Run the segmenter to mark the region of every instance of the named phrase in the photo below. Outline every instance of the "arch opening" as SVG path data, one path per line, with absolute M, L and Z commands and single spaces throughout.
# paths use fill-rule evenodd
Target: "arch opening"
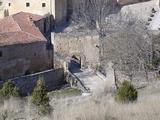
M 81 68 L 81 57 L 74 55 L 73 55 L 70 60 L 69 67 L 70 72 L 71 71 L 80 70 Z

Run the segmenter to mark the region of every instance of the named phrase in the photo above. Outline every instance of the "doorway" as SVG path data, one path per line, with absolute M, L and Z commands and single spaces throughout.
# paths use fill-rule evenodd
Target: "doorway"
M 70 72 L 71 71 L 80 70 L 81 68 L 81 57 L 76 57 L 78 56 L 73 55 L 70 60 L 69 67 Z

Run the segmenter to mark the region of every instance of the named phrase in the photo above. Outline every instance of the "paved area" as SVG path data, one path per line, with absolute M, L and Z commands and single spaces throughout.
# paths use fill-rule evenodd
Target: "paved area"
M 75 76 L 79 78 L 86 88 L 88 88 L 92 94 L 93 93 L 102 92 L 104 89 L 106 83 L 105 79 L 102 78 L 97 75 L 94 71 L 90 69 L 85 69 L 87 70 L 82 70 L 78 72 L 73 73 Z

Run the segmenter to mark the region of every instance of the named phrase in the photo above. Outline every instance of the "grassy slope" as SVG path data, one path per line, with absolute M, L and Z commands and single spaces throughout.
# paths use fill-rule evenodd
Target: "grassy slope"
M 81 95 L 81 90 L 74 88 L 66 88 L 66 89 L 55 91 L 49 93 L 49 95 L 51 98 L 56 97 L 54 98 L 59 98 L 70 97 L 74 96 Z
M 112 97 L 105 97 L 107 96 L 99 97 L 92 97 L 90 98 L 82 104 L 76 105 L 72 104 L 74 105 L 64 107 L 64 106 L 60 109 L 61 106 L 59 106 L 59 112 L 58 110 L 54 113 L 54 119 L 59 120 L 160 120 L 160 86 L 160 82 L 157 82 L 153 83 L 147 87 L 139 91 L 139 98 L 137 102 L 136 103 L 128 104 L 117 104 Z
M 7 112 L 7 119 L 5 120 L 11 120 L 15 118 L 26 118 L 27 120 L 31 119 L 46 120 L 160 120 L 160 86 L 160 82 L 156 82 L 145 88 L 139 91 L 139 98 L 137 102 L 132 104 L 118 104 L 114 101 L 113 97 L 109 96 L 100 95 L 86 98 L 77 96 L 78 97 L 74 97 L 72 95 L 78 93 L 74 91 L 76 90 L 68 90 L 67 94 L 72 96 L 71 98 L 63 98 L 65 99 L 60 98 L 56 98 L 56 103 L 52 98 L 51 101 L 51 105 L 53 106 L 54 110 L 51 116 L 38 116 L 35 109 L 28 104 L 28 103 L 21 100 L 17 100 L 12 99 L 8 101 L 4 101 L 6 102 L 4 104 L 0 106 L 0 114 L 4 113 L 5 109 Z M 66 91 L 60 91 L 57 93 L 49 93 L 54 96 L 61 95 L 59 96 L 66 94 Z M 1 120 L 1 116 L 0 119 Z

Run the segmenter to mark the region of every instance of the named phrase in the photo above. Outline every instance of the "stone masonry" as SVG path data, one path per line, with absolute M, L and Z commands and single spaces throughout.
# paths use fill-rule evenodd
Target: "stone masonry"
M 61 55 L 65 57 L 69 57 L 76 56 L 81 62 L 81 67 L 96 67 L 99 63 L 99 38 L 98 34 L 94 32 L 90 33 L 81 32 L 77 32 L 75 33 L 62 33 L 52 34 L 52 40 L 54 45 L 54 49 L 55 53 L 61 54 Z

